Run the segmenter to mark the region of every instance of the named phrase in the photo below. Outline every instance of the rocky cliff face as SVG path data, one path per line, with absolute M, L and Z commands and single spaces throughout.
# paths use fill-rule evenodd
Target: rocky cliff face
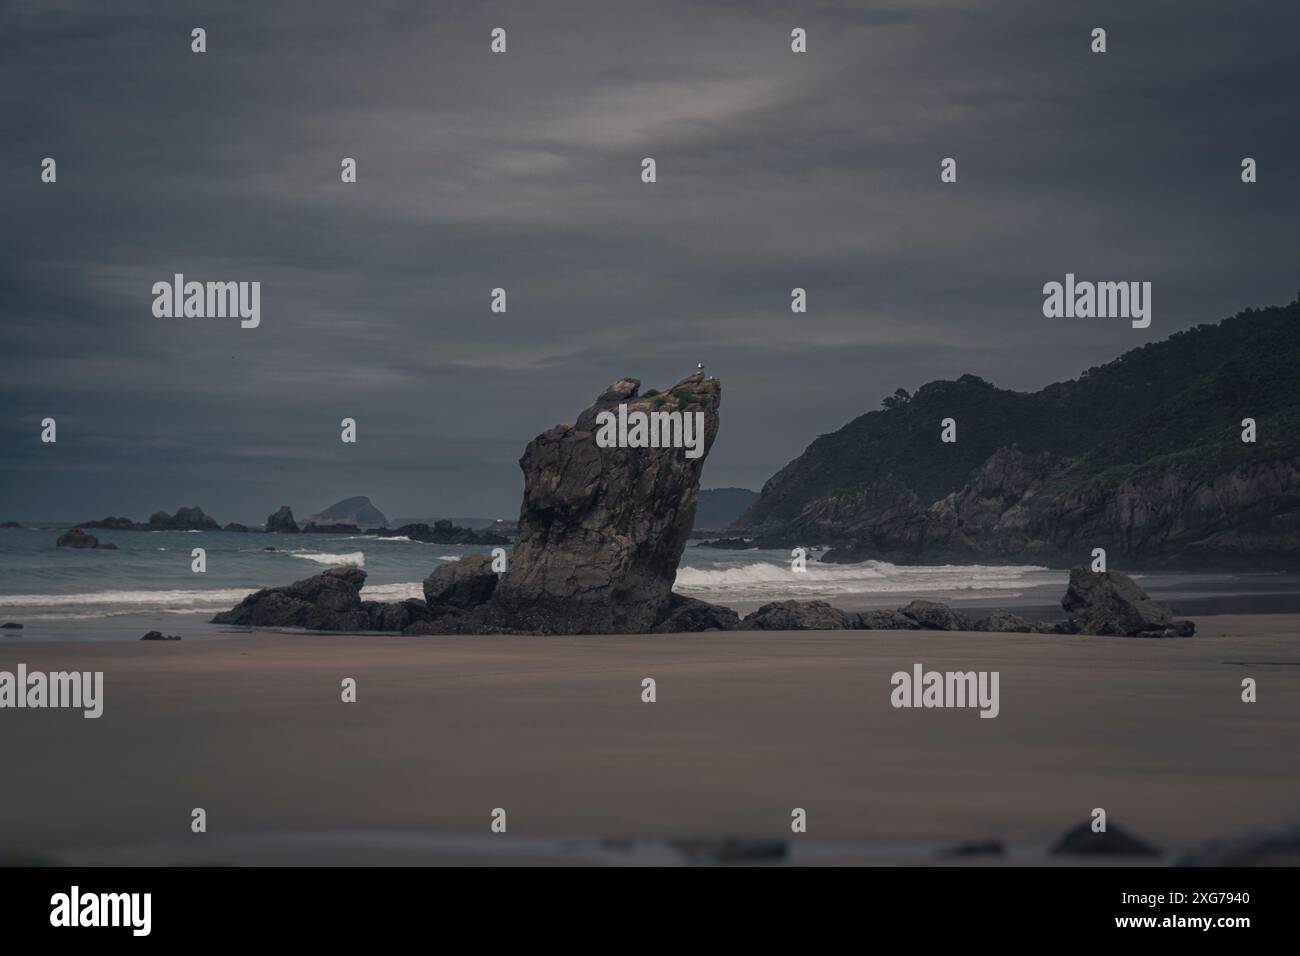
M 694 519 L 702 468 L 719 426 L 720 382 L 697 373 L 674 385 L 665 395 L 641 396 L 639 380 L 625 379 L 612 385 L 570 425 L 555 426 L 529 443 L 520 462 L 526 482 L 517 535 L 509 569 L 497 589 L 492 603 L 520 627 L 558 632 L 604 632 L 649 631 L 668 613 L 672 583 Z M 596 443 L 597 417 L 603 411 L 617 412 L 619 404 L 633 412 L 703 413 L 703 455 L 692 459 L 680 448 L 600 448 Z
M 871 558 L 922 563 L 945 561 L 1031 561 L 1070 565 L 1099 547 L 1132 565 L 1179 567 L 1300 567 L 1300 394 L 1295 369 L 1300 363 L 1300 306 L 1300 299 L 1285 307 L 1247 311 L 1216 325 L 1200 326 L 1127 353 L 1113 362 L 1034 393 L 1008 392 L 972 376 L 924 385 L 915 395 L 890 397 L 886 409 L 861 415 L 833 434 L 822 436 L 765 484 L 760 500 L 733 526 L 767 546 L 834 544 L 829 561 L 855 561 Z M 957 421 L 957 442 L 940 442 L 939 422 L 950 417 Z M 1258 428 L 1255 442 L 1241 440 L 1246 417 Z
M 822 559 L 845 562 L 877 557 L 907 560 L 1037 560 L 1067 562 L 1087 556 L 1095 546 L 1105 548 L 1109 557 L 1154 566 L 1294 565 L 1300 558 L 1300 458 L 1243 463 L 1216 474 L 1198 462 L 1147 468 L 1114 486 L 1099 482 L 1059 489 L 1067 463 L 1050 455 L 1027 456 L 1015 449 L 999 449 L 962 490 L 924 507 L 914 494 L 902 493 L 883 506 L 861 494 L 811 502 L 789 530 L 805 540 L 839 540 L 845 542 Z

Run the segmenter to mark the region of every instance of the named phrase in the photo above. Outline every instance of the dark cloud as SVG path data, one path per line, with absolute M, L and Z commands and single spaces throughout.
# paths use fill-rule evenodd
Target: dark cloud
M 592 3 L 10 4 L 0 22 L 0 146 L 3 468 L 4 517 L 69 519 L 198 503 L 225 520 L 259 520 L 281 502 L 309 512 L 347 494 L 369 494 L 388 514 L 513 514 L 519 497 L 518 455 L 532 435 L 575 414 L 609 381 L 627 373 L 662 387 L 703 362 L 724 380 L 724 425 L 705 484 L 757 486 L 816 436 L 875 406 L 892 389 L 971 371 L 1006 387 L 1035 388 L 1183 328 L 1296 294 L 1297 108 L 1294 44 L 1300 9 L 1268 2 L 1215 3 Z M 1041 285 L 1065 274 L 1154 282 L 1155 323 L 1143 332 L 1120 322 L 1052 322 L 1041 317 Z M 149 286 L 179 270 L 194 278 L 262 281 L 262 324 L 153 318 Z M 35 423 L 48 414 L 60 419 L 59 445 L 41 446 Z M 1260 183 L 1243 187 L 1237 169 L 1246 154 L 1260 160 Z M 358 159 L 361 182 L 345 187 L 337 178 L 342 156 Z M 1110 53 L 1088 53 L 1091 27 L 1108 28 Z M 487 52 L 491 27 L 509 30 L 509 54 Z M 959 184 L 939 184 L 941 157 L 958 158 Z M 809 30 L 809 54 L 789 53 L 790 27 Z M 808 288 L 809 314 L 788 312 L 791 287 Z M 57 186 L 37 181 L 42 157 L 59 160 Z M 509 313 L 488 312 L 492 287 L 509 289 Z M 338 422 L 357 418 L 360 443 L 341 445 Z M 189 53 L 191 27 L 208 29 L 209 53 Z M 639 183 L 641 157 L 658 159 L 659 183 Z

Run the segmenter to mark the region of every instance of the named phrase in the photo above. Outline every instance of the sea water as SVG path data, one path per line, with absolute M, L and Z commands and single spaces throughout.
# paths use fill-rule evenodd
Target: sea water
M 422 596 L 422 580 L 440 564 L 491 550 L 483 546 L 425 544 L 408 539 L 349 534 L 268 534 L 264 533 L 91 531 L 103 543 L 117 544 L 118 550 L 62 549 L 53 544 L 67 525 L 48 524 L 18 529 L 0 529 L 0 620 L 25 624 L 24 630 L 0 631 L 0 637 L 29 638 L 56 635 L 61 639 L 139 639 L 138 619 L 151 618 L 158 629 L 191 630 L 259 588 L 285 585 L 328 569 L 352 564 L 368 572 L 363 598 L 390 601 Z M 900 606 L 916 598 L 940 601 L 976 616 L 986 608 L 1040 609 L 1034 616 L 1062 617 L 1059 605 L 1069 572 L 1035 565 L 901 565 L 879 560 L 848 564 L 819 563 L 813 551 L 803 573 L 792 571 L 789 552 L 781 550 L 731 550 L 700 547 L 692 540 L 686 548 L 674 583 L 677 593 L 729 606 L 743 614 L 769 601 L 822 599 L 847 610 Z M 1207 595 L 1300 594 L 1300 579 L 1295 575 L 1161 573 L 1133 574 L 1155 598 L 1174 601 Z M 191 552 L 198 546 L 206 551 L 206 573 L 193 573 Z

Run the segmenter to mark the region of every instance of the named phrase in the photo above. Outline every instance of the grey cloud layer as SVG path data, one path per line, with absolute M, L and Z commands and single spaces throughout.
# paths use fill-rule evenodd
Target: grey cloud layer
M 258 520 L 281 501 L 309 510 L 349 493 L 370 494 L 388 513 L 511 513 L 518 503 L 517 457 L 528 438 L 580 409 L 605 382 L 627 373 L 663 386 L 703 361 L 725 381 L 724 424 L 705 483 L 758 485 L 814 437 L 873 407 L 892 389 L 972 371 L 1005 386 L 1034 388 L 1189 325 L 1292 297 L 1296 287 L 1295 9 L 1290 5 L 1193 3 L 958 4 L 594 3 L 290 4 L 269 9 L 120 3 L 11 5 L 0 27 L 0 98 L 8 132 L 0 152 L 5 219 L 0 284 L 5 355 L 2 496 L 15 517 L 70 518 L 199 502 L 225 520 Z M 1066 273 L 1154 281 L 1156 322 L 1143 334 L 1122 324 L 1050 323 L 1039 312 L 1041 283 Z M 195 277 L 262 281 L 263 325 L 153 319 L 148 287 L 178 270 Z M 62 421 L 59 448 L 42 447 L 30 422 L 50 414 Z M 1261 183 L 1245 188 L 1236 177 L 1242 155 L 1260 159 Z M 1099 58 L 1086 50 L 1091 26 L 1108 27 L 1111 52 Z M 341 446 L 337 424 L 346 415 L 360 421 L 360 444 Z M 511 52 L 491 57 L 487 31 L 507 27 Z M 790 287 L 809 289 L 809 315 L 788 313 Z M 793 25 L 809 29 L 810 54 L 788 53 Z M 210 53 L 189 53 L 189 28 L 206 26 Z M 59 184 L 38 183 L 38 161 L 58 158 Z M 488 313 L 488 291 L 508 288 L 509 314 Z M 337 181 L 342 156 L 358 158 L 360 183 Z M 958 185 L 939 184 L 938 160 L 959 160 Z M 659 160 L 659 183 L 638 182 L 644 155 Z

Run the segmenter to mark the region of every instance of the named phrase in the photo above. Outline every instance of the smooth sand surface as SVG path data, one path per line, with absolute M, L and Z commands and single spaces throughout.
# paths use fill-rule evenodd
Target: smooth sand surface
M 1164 640 L 923 632 L 760 632 L 564 638 L 331 636 L 255 633 L 218 641 L 54 643 L 8 638 L 0 642 L 0 670 L 104 671 L 104 714 L 89 721 L 78 711 L 0 709 L 0 855 L 22 852 L 70 862 L 451 862 L 564 857 L 555 838 L 743 836 L 853 847 L 854 858 L 927 859 L 945 843 L 996 838 L 1032 855 L 1101 806 L 1112 822 L 1173 854 L 1213 836 L 1300 821 L 1300 621 L 1291 615 L 1202 617 L 1197 638 Z M 999 670 L 1001 716 L 982 720 L 974 709 L 893 709 L 890 676 L 918 662 L 930 670 Z M 790 834 L 791 809 L 807 809 L 808 834 Z M 507 810 L 508 835 L 489 834 L 490 814 Z M 207 810 L 208 834 L 189 832 L 194 807 Z M 1258 681 L 1258 703 L 1240 701 L 1244 677 Z M 357 703 L 339 699 L 346 676 L 357 680 Z M 644 677 L 657 681 L 657 703 L 641 702 Z

